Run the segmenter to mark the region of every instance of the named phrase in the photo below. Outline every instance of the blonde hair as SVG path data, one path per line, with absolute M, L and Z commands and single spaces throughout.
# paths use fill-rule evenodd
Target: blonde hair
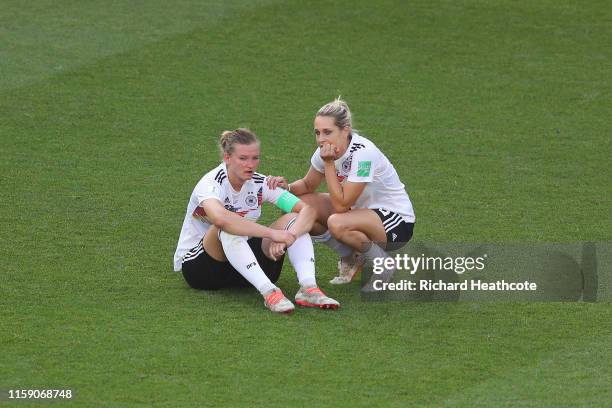
M 254 143 L 259 143 L 257 136 L 250 130 L 246 128 L 239 128 L 237 129 L 223 132 L 219 140 L 219 144 L 220 150 L 222 155 L 225 154 L 231 155 L 234 150 L 234 146 L 237 142 L 239 144 L 248 145 Z
M 341 128 L 348 127 L 352 128 L 352 117 L 351 112 L 346 102 L 339 97 L 320 108 L 316 115 L 317 117 L 321 116 L 325 116 L 334 117 L 335 125 Z

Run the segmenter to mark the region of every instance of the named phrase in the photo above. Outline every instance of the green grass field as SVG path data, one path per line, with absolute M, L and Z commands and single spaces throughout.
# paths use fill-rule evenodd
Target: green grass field
M 255 290 L 203 293 L 188 289 L 180 274 L 172 273 L 172 259 L 189 194 L 200 177 L 219 162 L 215 141 L 222 130 L 248 125 L 263 139 L 261 172 L 296 178 L 304 174 L 315 146 L 311 123 L 317 108 L 341 94 L 352 107 L 357 127 L 386 153 L 407 185 L 418 218 L 415 240 L 446 242 L 571 242 L 612 240 L 611 123 L 610 119 L 612 11 L 606 1 L 389 1 L 285 2 L 272 0 L 108 2 L 37 1 L 32 4 L 4 0 L 0 17 L 0 177 L 1 330 L 0 389 L 68 388 L 74 391 L 73 406 L 338 406 L 355 407 L 458 406 L 612 406 L 612 311 L 609 303 L 471 303 L 361 302 L 358 283 L 337 288 L 326 283 L 335 273 L 335 258 L 327 248 L 316 247 L 319 283 L 344 306 L 337 313 L 300 309 L 290 317 L 268 313 Z M 287 262 L 279 285 L 290 295 L 297 290 L 296 276 Z M 270 222 L 279 213 L 270 207 L 263 221 Z M 610 264 L 600 266 L 600 273 L 611 274 Z

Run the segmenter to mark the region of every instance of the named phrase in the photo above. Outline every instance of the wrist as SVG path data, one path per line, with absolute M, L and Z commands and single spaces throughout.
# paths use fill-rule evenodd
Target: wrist
M 261 238 L 267 238 L 273 240 L 275 232 L 274 228 L 266 227 L 265 235 Z
M 336 168 L 334 163 L 332 162 L 326 162 L 324 168 L 324 172 L 326 176 L 327 177 L 332 176 L 335 178 L 337 174 Z

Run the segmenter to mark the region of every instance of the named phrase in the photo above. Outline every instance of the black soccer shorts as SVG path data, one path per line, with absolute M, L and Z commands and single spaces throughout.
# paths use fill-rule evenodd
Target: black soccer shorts
M 249 287 L 252 285 L 227 261 L 221 262 L 214 259 L 204 250 L 201 240 L 198 245 L 190 250 L 185 256 L 182 266 L 182 272 L 183 276 L 191 288 L 206 290 L 214 290 L 223 288 L 240 287 Z M 265 256 L 261 248 L 262 238 L 254 237 L 247 240 L 259 264 L 268 278 L 274 283 L 279 279 L 283 264 L 284 259 L 284 255 L 276 261 L 274 261 Z
M 413 236 L 414 223 L 406 222 L 403 217 L 396 213 L 383 209 L 373 209 L 381 219 L 387 238 L 386 250 L 397 250 L 404 246 Z

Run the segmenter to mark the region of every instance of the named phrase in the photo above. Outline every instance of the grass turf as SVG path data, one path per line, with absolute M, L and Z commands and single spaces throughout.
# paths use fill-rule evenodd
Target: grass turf
M 267 313 L 254 290 L 201 293 L 187 289 L 180 276 L 170 272 L 171 260 L 189 194 L 198 178 L 219 161 L 215 141 L 222 129 L 251 126 L 263 141 L 261 172 L 301 177 L 314 147 L 312 120 L 316 108 L 340 94 L 350 102 L 358 128 L 389 156 L 411 193 L 418 219 L 416 239 L 453 242 L 610 240 L 611 220 L 609 73 L 610 12 L 603 2 L 377 2 L 312 2 L 309 6 L 280 1 L 177 3 L 173 8 L 158 0 L 141 4 L 118 2 L 103 6 L 70 2 L 40 2 L 29 6 L 9 1 L 3 3 L 0 56 L 0 132 L 3 193 L 0 202 L 2 345 L 0 388 L 73 388 L 76 406 L 243 405 L 407 406 L 591 406 L 611 401 L 609 304 L 503 304 L 361 303 L 355 286 L 332 288 L 326 283 L 334 273 L 334 257 L 327 249 L 316 248 L 320 284 L 344 305 L 337 314 L 303 309 L 288 318 Z M 289 294 L 298 289 L 292 269 L 286 265 L 280 284 Z M 269 207 L 264 222 L 279 214 Z

